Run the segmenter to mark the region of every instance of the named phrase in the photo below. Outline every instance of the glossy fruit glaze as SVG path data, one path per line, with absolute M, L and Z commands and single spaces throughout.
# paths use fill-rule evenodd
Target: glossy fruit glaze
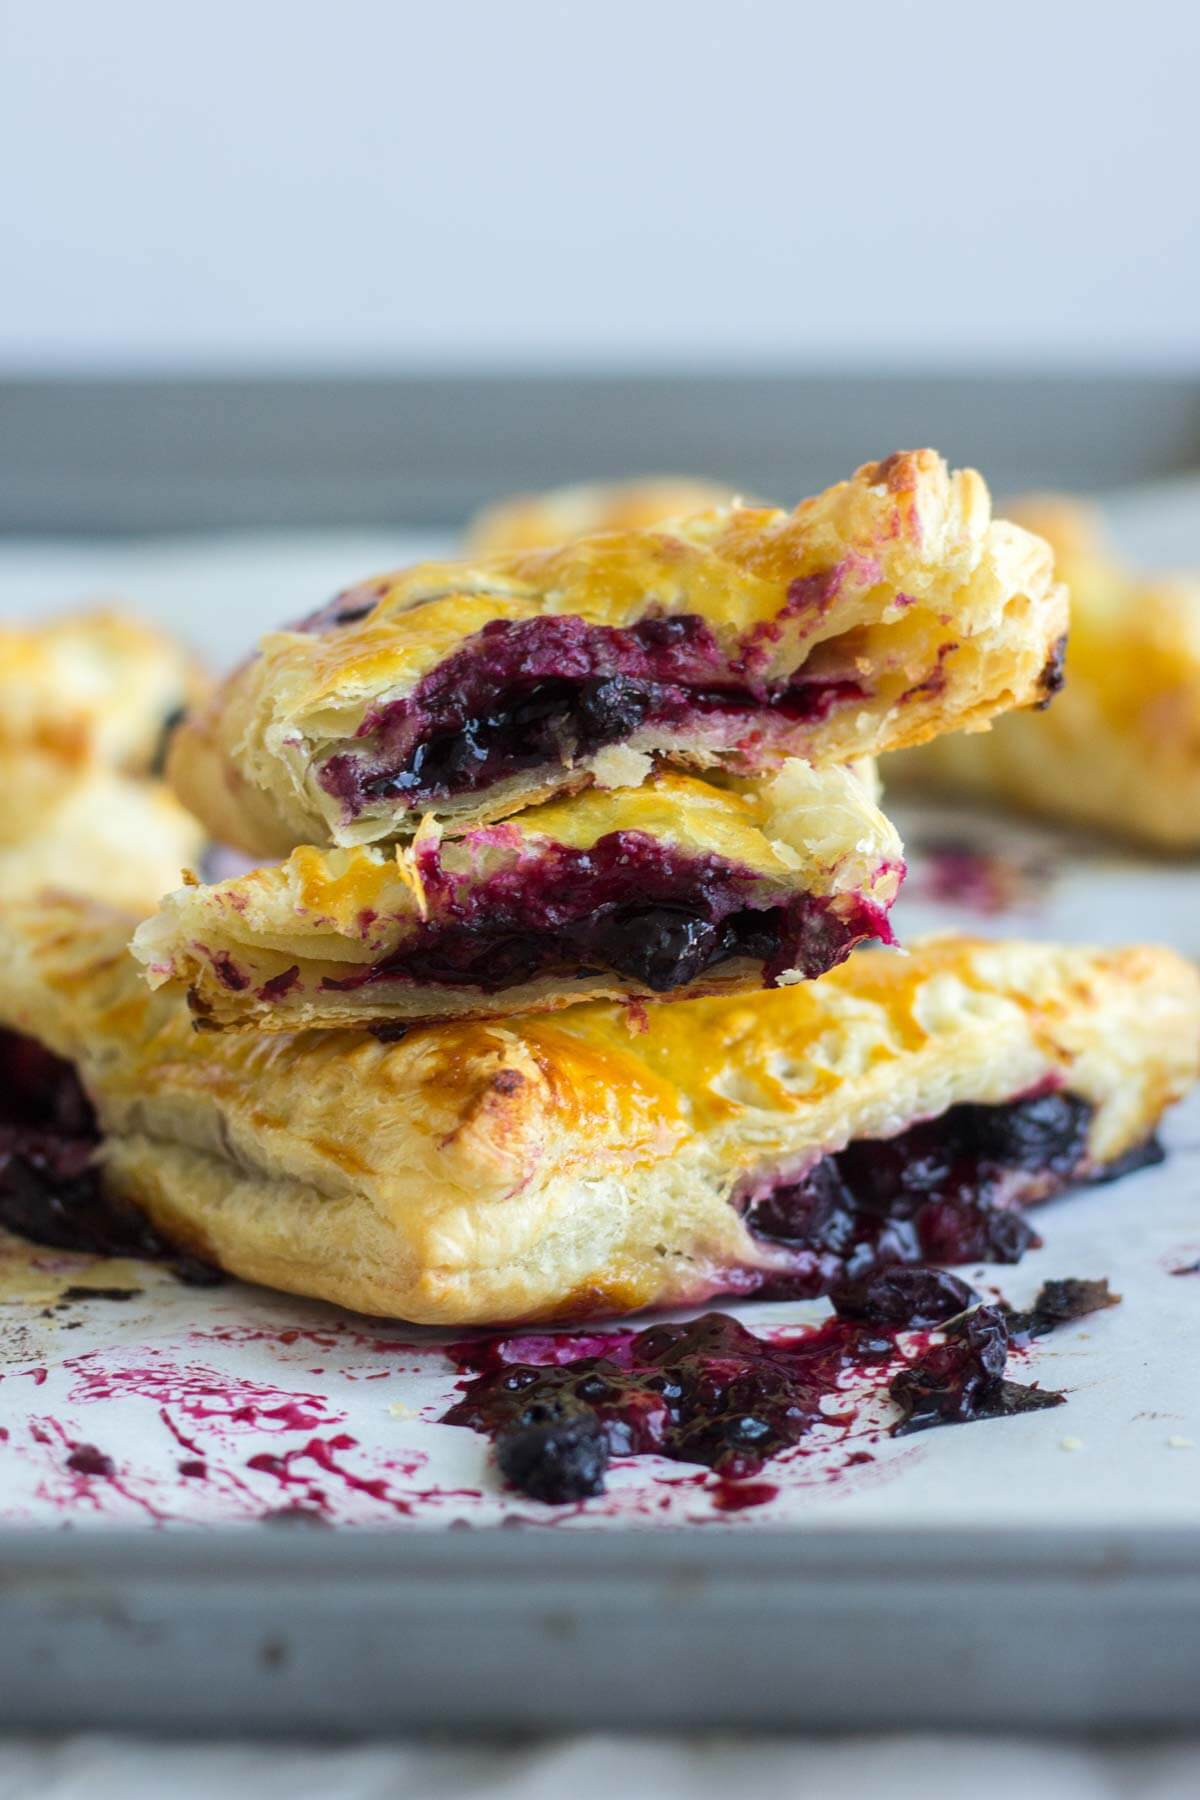
M 531 1498 L 557 1505 L 603 1493 L 610 1458 L 646 1454 L 709 1467 L 729 1481 L 757 1475 L 771 1458 L 800 1443 L 821 1424 L 845 1423 L 855 1404 L 847 1384 L 865 1378 L 890 1396 L 899 1411 L 894 1434 L 1057 1406 L 1065 1397 L 1005 1377 L 1010 1346 L 1030 1334 L 1034 1316 L 1046 1330 L 1116 1301 L 1103 1283 L 1054 1284 L 1074 1289 L 1069 1305 L 1039 1297 L 1029 1315 L 1016 1315 L 1001 1305 L 983 1306 L 969 1285 L 941 1270 L 914 1268 L 883 1271 L 855 1297 L 849 1308 L 817 1327 L 757 1336 L 730 1316 L 713 1312 L 688 1323 L 652 1326 L 640 1332 L 536 1334 L 462 1344 L 452 1354 L 470 1379 L 441 1422 L 473 1428 L 494 1439 L 498 1467 L 507 1481 Z

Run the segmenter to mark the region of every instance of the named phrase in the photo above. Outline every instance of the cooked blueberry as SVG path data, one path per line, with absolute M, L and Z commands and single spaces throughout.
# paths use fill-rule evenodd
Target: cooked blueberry
M 864 1282 L 844 1285 L 834 1289 L 831 1297 L 838 1316 L 865 1319 L 875 1323 L 910 1329 L 932 1326 L 955 1316 L 977 1302 L 979 1297 L 966 1282 L 943 1270 L 918 1267 L 895 1267 L 879 1271 Z
M 508 1482 L 533 1499 L 558 1504 L 598 1495 L 604 1491 L 604 1476 L 609 1454 L 602 1425 L 591 1410 L 561 1398 L 526 1409 L 518 1423 L 501 1431 L 496 1440 L 497 1462 Z
M 948 1326 L 946 1343 L 933 1347 L 918 1361 L 896 1375 L 888 1387 L 891 1396 L 901 1408 L 904 1417 L 893 1430 L 895 1435 L 996 1415 L 993 1410 L 1008 1355 L 1008 1328 L 1003 1312 L 997 1307 L 979 1306 Z
M 1044 1171 L 1060 1175 L 1072 1174 L 1084 1157 L 1092 1110 L 1088 1103 L 1070 1093 L 1054 1092 L 1023 1100 L 1002 1108 L 974 1106 L 955 1109 L 962 1117 L 962 1135 L 981 1162 L 993 1162 L 998 1168 Z
M 611 968 L 657 992 L 668 992 L 691 981 L 705 969 L 719 940 L 719 927 L 682 905 L 625 906 L 597 919 L 587 933 L 587 948 Z
M 644 685 L 640 685 L 623 676 L 610 676 L 589 680 L 581 685 L 576 703 L 580 749 L 589 751 L 617 741 L 632 734 L 640 727 L 652 705 L 652 694 Z

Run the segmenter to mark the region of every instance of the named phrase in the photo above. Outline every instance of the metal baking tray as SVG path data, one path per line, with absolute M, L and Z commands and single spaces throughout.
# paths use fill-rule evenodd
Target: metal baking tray
M 246 1287 L 194 1293 L 147 1269 L 83 1273 L 68 1260 L 12 1252 L 0 1309 L 0 1661 L 0 1723 L 306 1732 L 747 1725 L 822 1727 L 1107 1727 L 1195 1725 L 1200 1708 L 1200 1279 L 1172 1273 L 1200 1258 L 1200 1103 L 1193 1098 L 1170 1119 L 1166 1165 L 1054 1205 L 1041 1219 L 1046 1248 L 992 1277 L 1019 1304 L 1049 1275 L 1110 1275 L 1124 1304 L 1037 1349 L 1036 1376 L 1070 1392 L 1065 1409 L 877 1445 L 874 1466 L 850 1469 L 834 1444 L 786 1466 L 768 1506 L 722 1516 L 697 1471 L 644 1463 L 617 1471 L 610 1496 L 560 1518 L 499 1491 L 478 1438 L 431 1423 L 454 1378 L 432 1334 L 364 1321 Z M 55 532 L 56 543 L 0 542 L 0 613 L 92 584 L 126 592 L 177 625 L 198 620 L 222 657 L 253 624 L 315 605 L 325 591 L 277 604 L 288 581 L 353 577 L 359 554 L 398 543 L 396 520 L 432 529 L 470 495 L 546 474 L 532 454 L 518 473 L 466 448 L 467 383 L 443 458 L 470 476 L 420 489 L 391 457 L 395 505 L 361 513 L 326 469 L 290 471 L 283 450 L 264 457 L 257 500 L 235 519 L 225 476 L 204 480 L 178 446 L 146 488 L 137 481 L 155 435 L 153 394 L 68 387 L 25 396 L 36 445 L 4 524 Z M 1156 936 L 1200 955 L 1200 873 L 1024 826 L 912 807 L 900 813 L 915 865 L 898 922 L 909 936 L 932 925 L 1106 941 Z M 1180 382 L 1102 387 L 1050 384 L 1048 429 L 1031 478 L 1090 485 L 1177 474 L 1197 450 L 1195 390 Z M 767 492 L 802 491 L 895 439 L 929 437 L 997 472 L 968 433 L 979 384 L 944 385 L 924 400 L 940 426 L 913 430 L 922 395 L 887 383 L 847 390 L 862 448 L 816 451 L 821 383 L 779 390 L 810 415 L 781 480 L 784 404 L 751 478 Z M 702 383 L 679 401 L 650 383 L 634 397 L 668 421 L 637 461 L 742 469 L 751 385 L 732 403 L 731 460 L 720 459 L 718 396 Z M 1008 904 L 987 917 L 935 898 L 921 846 L 953 835 L 999 858 L 1012 876 Z M 215 519 L 261 528 L 295 522 L 307 494 L 306 536 L 187 542 L 93 541 L 100 529 L 197 530 Z M 1179 494 L 1120 506 L 1118 520 L 1150 555 L 1169 514 L 1176 542 L 1187 543 L 1192 502 Z M 281 446 L 321 393 L 270 395 L 240 383 L 232 404 L 266 408 L 259 432 Z M 101 1485 L 63 1470 L 67 1435 L 112 1454 L 121 1480 Z M 1120 408 L 1148 425 L 1137 467 L 1095 446 Z M 313 1523 L 306 1443 L 345 1438 L 325 1479 L 327 1524 Z M 1019 486 L 1015 395 L 994 383 L 995 407 L 1012 425 L 996 485 Z M 559 473 L 619 468 L 615 438 L 602 431 L 599 463 L 577 439 Z M 128 1302 L 57 1299 L 80 1278 L 138 1288 Z M 818 1316 L 820 1308 L 769 1306 L 744 1312 L 764 1322 Z M 342 426 L 376 416 L 339 383 Z M 704 416 L 703 456 L 688 458 L 681 423 Z M 200 420 L 222 412 L 213 390 L 191 407 Z M 476 421 L 500 391 L 474 390 Z M 63 449 L 73 411 L 82 447 Z M 53 497 L 55 458 L 70 476 Z M 314 516 L 341 534 L 313 536 Z

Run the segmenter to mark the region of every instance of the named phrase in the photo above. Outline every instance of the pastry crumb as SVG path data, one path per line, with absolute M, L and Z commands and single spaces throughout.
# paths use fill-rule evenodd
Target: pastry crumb
M 1191 1449 L 1195 1447 L 1194 1440 L 1182 1435 L 1172 1435 L 1167 1438 L 1167 1446 L 1173 1449 Z
M 1060 1440 L 1060 1449 L 1070 1452 L 1077 1452 L 1085 1449 L 1084 1440 L 1074 1436 L 1066 1436 Z
M 601 750 L 592 761 L 591 772 L 596 785 L 603 788 L 640 787 L 652 771 L 652 759 L 647 753 L 635 751 L 624 746 L 614 745 Z
M 401 1402 L 392 1402 L 387 1409 L 389 1414 L 393 1417 L 399 1419 L 412 1419 L 419 1416 L 415 1410 Z

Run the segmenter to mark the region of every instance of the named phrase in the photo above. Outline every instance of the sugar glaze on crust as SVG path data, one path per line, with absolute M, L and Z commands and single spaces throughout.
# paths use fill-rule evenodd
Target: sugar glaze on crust
M 751 1236 L 734 1202 L 747 1183 L 801 1168 L 857 1139 L 888 1137 L 963 1102 L 998 1103 L 1056 1084 L 1090 1105 L 1087 1158 L 1104 1166 L 1142 1142 L 1198 1073 L 1200 974 L 1168 949 L 1097 950 L 950 938 L 919 943 L 909 957 L 866 951 L 816 984 L 649 1009 L 640 1020 L 618 1005 L 584 1006 L 562 1014 L 421 1028 L 388 1045 L 365 1033 L 197 1034 L 180 997 L 149 990 L 123 946 L 128 923 L 66 905 L 0 914 L 0 1025 L 28 1034 L 75 1064 L 101 1119 L 105 1176 L 169 1237 L 243 1277 L 368 1312 L 442 1325 L 585 1317 L 744 1291 L 764 1272 L 786 1267 L 786 1252 Z
M 904 874 L 901 840 L 871 800 L 861 771 L 814 769 L 795 760 L 762 783 L 724 790 L 683 775 L 662 771 L 639 788 L 590 791 L 525 810 L 508 822 L 447 839 L 431 819 L 409 846 L 296 849 L 287 861 L 208 888 L 191 886 L 169 895 L 132 945 L 152 984 L 179 981 L 205 1025 L 276 1030 L 553 1009 L 593 999 L 683 998 L 821 975 L 865 939 L 889 936 L 885 918 Z
M 461 563 L 428 564 L 354 587 L 297 629 L 273 633 L 175 738 L 170 768 L 177 791 L 219 838 L 261 855 L 285 854 L 299 843 L 348 845 L 410 835 L 429 812 L 449 831 L 492 821 L 561 792 L 596 783 L 631 785 L 630 759 L 664 758 L 681 766 L 759 776 L 795 754 L 822 766 L 921 741 L 948 730 L 982 729 L 998 711 L 1038 702 L 1054 689 L 1067 604 L 1044 541 L 992 515 L 986 486 L 972 470 L 952 474 L 933 451 L 897 453 L 789 512 L 747 507 L 720 508 L 659 529 L 604 533 L 569 545 Z

